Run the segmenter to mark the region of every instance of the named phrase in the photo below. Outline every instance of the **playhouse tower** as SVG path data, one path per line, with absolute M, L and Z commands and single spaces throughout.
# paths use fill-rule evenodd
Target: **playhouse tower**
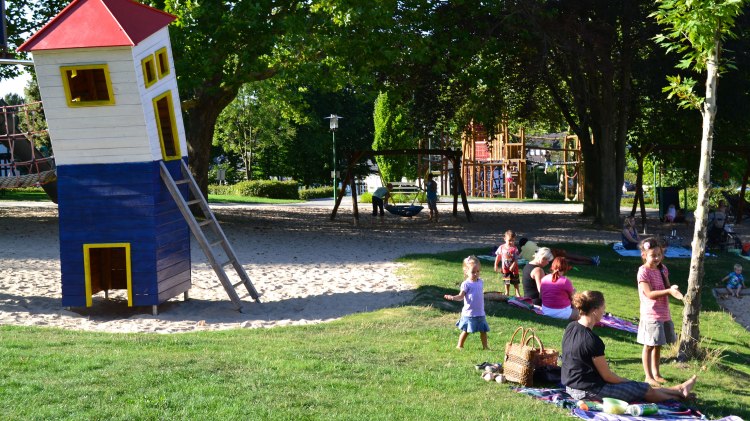
M 32 53 L 57 166 L 59 197 L 60 244 L 63 306 L 91 306 L 94 293 L 126 288 L 129 306 L 155 306 L 187 290 L 191 287 L 190 266 L 190 234 L 187 223 L 160 177 L 161 162 L 175 178 L 180 174 L 181 160 L 187 160 L 187 150 L 169 36 L 167 27 L 174 16 L 130 0 L 73 0 L 66 8 L 18 49 Z

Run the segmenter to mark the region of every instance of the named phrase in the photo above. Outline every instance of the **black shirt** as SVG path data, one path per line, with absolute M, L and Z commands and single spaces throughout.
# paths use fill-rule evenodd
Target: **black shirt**
M 540 266 L 528 263 L 527 263 L 523 269 L 522 276 L 522 282 L 523 288 L 524 298 L 528 298 L 532 300 L 533 304 L 540 305 L 542 304 L 539 292 L 536 283 L 535 279 L 531 277 L 531 272 L 536 268 Z
M 597 393 L 606 383 L 599 374 L 593 363 L 593 358 L 605 355 L 605 346 L 602 340 L 588 328 L 575 321 L 567 326 L 562 339 L 562 365 L 561 380 L 563 384 L 568 387 L 593 393 Z

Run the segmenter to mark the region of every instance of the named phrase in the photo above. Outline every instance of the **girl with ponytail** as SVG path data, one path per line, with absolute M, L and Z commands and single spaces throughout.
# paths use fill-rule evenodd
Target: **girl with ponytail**
M 560 319 L 577 320 L 579 316 L 577 310 L 572 307 L 571 301 L 575 292 L 571 282 L 564 274 L 571 269 L 565 257 L 559 256 L 554 259 L 551 266 L 551 273 L 543 277 L 541 281 L 540 294 L 542 302 L 542 310 L 544 315 Z

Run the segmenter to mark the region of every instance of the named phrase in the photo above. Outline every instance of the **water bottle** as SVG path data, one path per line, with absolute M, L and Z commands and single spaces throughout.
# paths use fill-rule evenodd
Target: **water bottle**
M 626 409 L 627 413 L 633 416 L 645 416 L 658 414 L 658 405 L 651 403 L 649 404 L 643 404 L 629 405 Z

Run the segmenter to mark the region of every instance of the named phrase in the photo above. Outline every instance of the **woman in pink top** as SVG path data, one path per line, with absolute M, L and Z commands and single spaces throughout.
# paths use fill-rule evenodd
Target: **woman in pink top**
M 578 311 L 571 306 L 571 301 L 575 291 L 570 280 L 564 275 L 570 268 L 565 257 L 559 256 L 554 259 L 551 266 L 551 273 L 543 277 L 541 281 L 540 294 L 542 302 L 542 311 L 544 315 L 561 319 L 578 320 L 579 316 Z
M 660 360 L 660 350 L 662 345 L 674 343 L 676 339 L 675 332 L 669 309 L 668 295 L 682 301 L 683 296 L 679 291 L 677 285 L 669 285 L 669 271 L 662 263 L 664 252 L 658 241 L 652 237 L 642 241 L 640 245 L 642 259 L 644 263 L 639 269 L 637 276 L 640 304 L 640 315 L 637 342 L 644 345 L 642 355 L 642 361 L 645 374 L 645 381 L 653 386 L 657 386 L 667 381 L 660 374 L 659 370 Z

